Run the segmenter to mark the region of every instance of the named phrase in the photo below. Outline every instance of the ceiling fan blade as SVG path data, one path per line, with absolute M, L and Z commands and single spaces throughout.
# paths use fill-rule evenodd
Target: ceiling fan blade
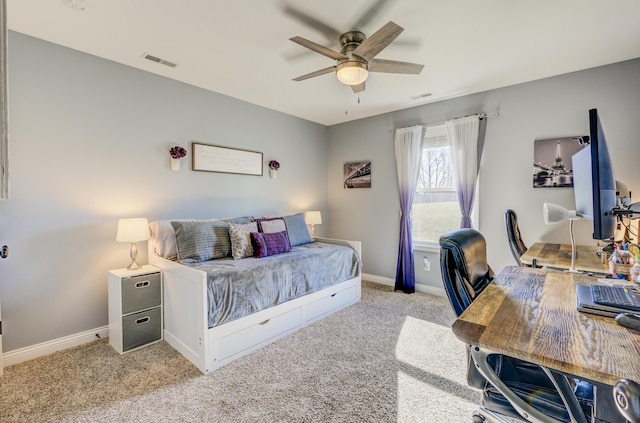
M 326 68 L 315 71 L 298 77 L 293 79 L 295 81 L 300 81 L 312 78 L 318 76 L 336 71 L 336 66 L 332 66 L 327 68 Z
M 334 59 L 346 59 L 347 57 L 340 53 L 335 51 L 316 43 L 298 36 L 290 38 L 290 40 L 309 49 L 328 57 Z
M 371 72 L 390 73 L 409 74 L 419 74 L 425 66 L 423 65 L 414 63 L 399 61 L 380 59 L 372 59 L 368 64 L 368 70 Z
M 362 82 L 361 84 L 351 86 L 354 93 L 357 93 L 365 91 L 366 87 L 366 82 Z
M 379 14 L 387 2 L 388 4 L 390 0 L 377 0 L 370 6 L 367 9 L 360 17 L 352 26 L 352 28 L 360 30 L 364 27 L 371 21 Z
M 357 55 L 368 61 L 372 59 L 392 42 L 404 29 L 393 22 L 390 21 L 369 37 L 364 40 L 353 52 L 353 54 Z
M 293 8 L 289 6 L 285 6 L 282 11 L 302 23 L 318 31 L 324 35 L 327 39 L 333 42 L 339 39 L 342 33 L 338 30 L 334 28 L 299 10 Z

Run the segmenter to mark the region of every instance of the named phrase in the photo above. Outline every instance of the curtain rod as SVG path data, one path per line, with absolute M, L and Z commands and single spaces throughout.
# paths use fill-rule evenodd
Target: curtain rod
M 480 113 L 463 116 L 464 117 L 473 116 L 477 116 L 480 118 L 498 117 L 500 115 L 499 111 L 494 111 L 496 112 L 484 113 Z M 444 124 L 448 121 L 441 121 L 443 122 L 438 122 L 426 124 L 422 124 L 423 127 L 435 126 Z M 394 132 L 395 130 L 396 129 L 391 129 L 387 131 L 390 132 Z M 453 118 L 449 120 L 452 120 L 461 118 L 463 117 L 459 117 L 457 118 Z

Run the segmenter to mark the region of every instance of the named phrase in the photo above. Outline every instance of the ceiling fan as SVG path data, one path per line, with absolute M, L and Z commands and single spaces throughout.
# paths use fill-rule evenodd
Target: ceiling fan
M 320 54 L 336 60 L 336 65 L 312 72 L 293 79 L 295 81 L 301 81 L 335 71 L 339 81 L 352 87 L 353 92 L 357 93 L 365 90 L 365 83 L 369 72 L 375 72 L 409 74 L 419 74 L 422 70 L 424 65 L 407 62 L 379 59 L 374 57 L 395 40 L 404 29 L 394 22 L 390 21 L 368 38 L 361 31 L 353 30 L 340 35 L 339 39 L 341 48 L 339 52 L 298 36 L 291 38 L 290 40 Z

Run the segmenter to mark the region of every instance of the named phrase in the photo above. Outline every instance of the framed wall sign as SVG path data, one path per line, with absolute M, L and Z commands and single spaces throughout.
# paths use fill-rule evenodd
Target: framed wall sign
M 205 144 L 196 142 L 192 142 L 192 167 L 194 171 L 202 171 L 260 176 L 263 174 L 263 154 L 259 152 L 234 148 Z

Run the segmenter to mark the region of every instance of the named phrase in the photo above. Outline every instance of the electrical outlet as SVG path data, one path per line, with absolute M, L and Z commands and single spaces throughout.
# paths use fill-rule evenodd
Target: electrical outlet
M 428 258 L 429 257 L 424 256 L 423 258 L 424 260 L 423 262 L 424 266 L 424 270 L 426 271 L 430 271 L 430 262 Z

